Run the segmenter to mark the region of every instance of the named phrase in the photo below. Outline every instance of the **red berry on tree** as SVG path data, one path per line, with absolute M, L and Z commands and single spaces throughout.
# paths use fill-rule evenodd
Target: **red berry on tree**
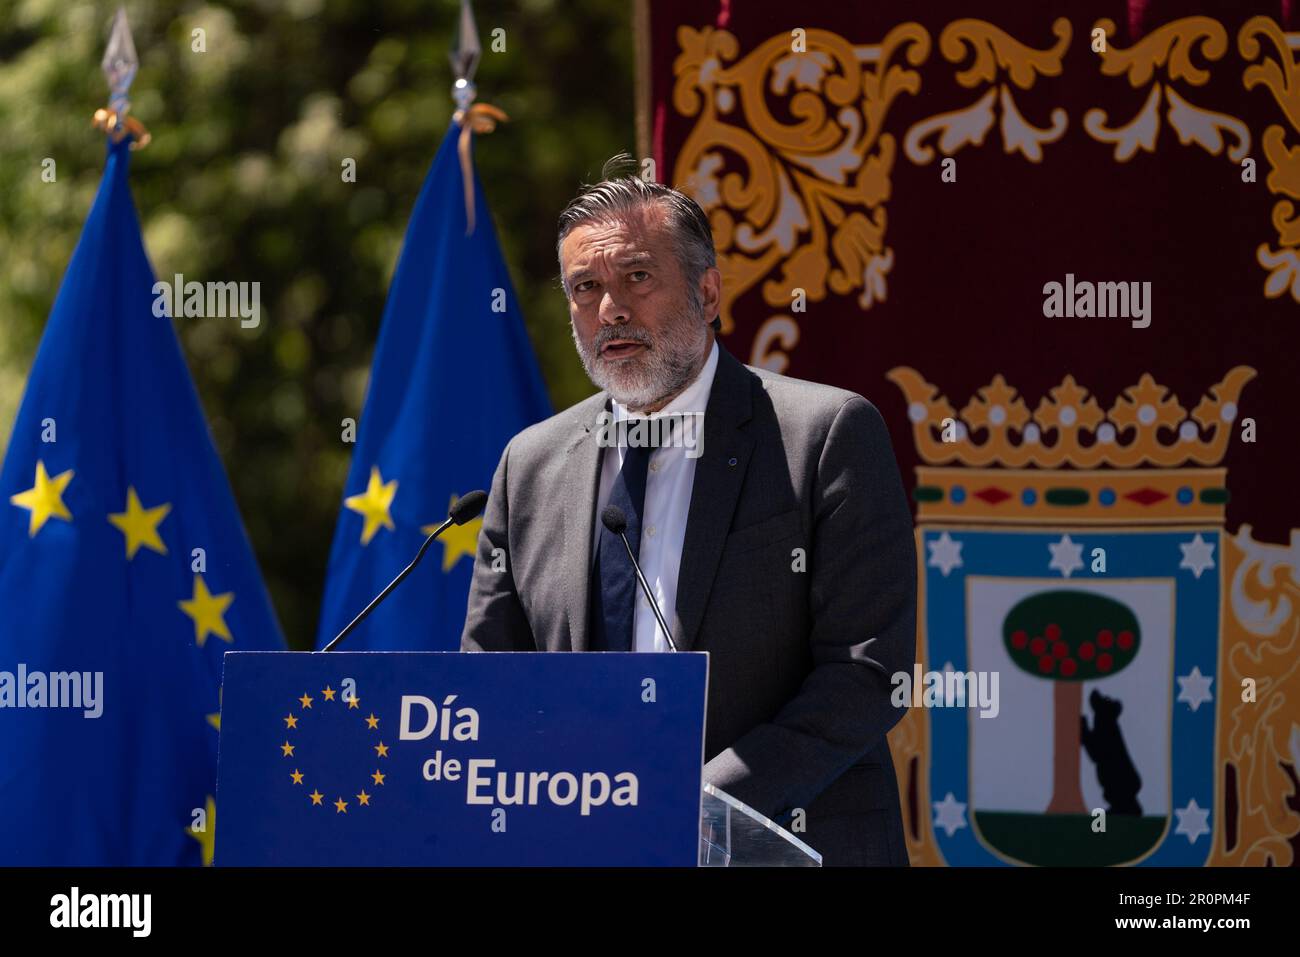
M 1051 623 L 1046 626 L 1045 633 L 1046 637 L 1051 641 L 1055 641 L 1060 638 L 1061 630 L 1057 624 Z
M 1068 677 L 1073 676 L 1077 669 L 1077 662 L 1071 658 L 1066 658 L 1061 662 L 1060 669 L 1061 676 Z
M 1097 636 L 1097 644 L 1103 648 L 1110 648 L 1113 643 L 1113 633 L 1108 629 L 1104 629 L 1099 632 Z
M 1081 659 L 1085 661 L 1091 661 L 1097 652 L 1092 642 L 1085 641 L 1080 646 L 1078 650 L 1078 654 Z
M 1134 638 L 1132 632 L 1126 630 L 1120 632 L 1117 638 L 1117 643 L 1120 649 L 1127 650 L 1133 646 Z
M 1055 661 L 1051 656 L 1043 655 L 1039 660 L 1039 670 L 1044 673 L 1049 673 L 1053 670 Z
M 1036 636 L 1029 644 L 1029 651 L 1035 656 L 1042 656 L 1046 651 L 1046 640 L 1040 636 Z
M 1097 669 L 1102 672 L 1107 672 L 1111 669 L 1113 662 L 1112 656 L 1108 653 L 1103 653 L 1098 656 L 1096 664 Z
M 1012 646 L 1018 650 L 1023 650 L 1028 643 L 1028 634 L 1023 630 L 1017 630 L 1012 634 L 1011 639 Z
M 1068 645 L 1062 641 L 1058 641 L 1053 645 L 1052 652 L 1056 658 L 1065 658 L 1069 653 Z

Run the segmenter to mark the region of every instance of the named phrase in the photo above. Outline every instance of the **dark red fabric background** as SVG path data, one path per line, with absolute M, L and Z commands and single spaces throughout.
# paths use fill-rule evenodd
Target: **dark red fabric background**
M 1295 389 L 1299 378 L 1300 307 L 1288 293 L 1269 301 L 1262 291 L 1268 274 L 1254 258 L 1261 242 L 1277 247 L 1262 136 L 1268 125 L 1283 125 L 1289 147 L 1300 143 L 1266 88 L 1245 89 L 1236 41 L 1240 25 L 1255 14 L 1269 15 L 1291 29 L 1289 3 L 1078 2 L 1073 4 L 964 2 L 881 3 L 769 0 L 656 0 L 650 6 L 652 80 L 650 112 L 657 163 L 669 179 L 680 148 L 697 119 L 676 115 L 671 104 L 677 25 L 715 25 L 721 12 L 745 54 L 770 37 L 798 27 L 831 29 L 855 44 L 878 43 L 895 24 L 913 20 L 928 28 L 932 42 L 918 95 L 902 94 L 890 109 L 884 128 L 898 140 L 885 240 L 895 255 L 886 301 L 861 311 L 854 294 L 809 303 L 787 374 L 851 388 L 873 400 L 886 416 L 908 487 L 916 457 L 903 396 L 883 375 L 895 365 L 913 365 L 959 409 L 1000 372 L 1033 409 L 1067 373 L 1091 391 L 1104 411 L 1146 371 L 1173 391 L 1187 411 L 1237 363 L 1259 370 L 1240 398 L 1241 415 L 1258 421 L 1257 445 L 1234 439 L 1228 447 L 1229 530 L 1251 523 L 1257 539 L 1286 543 L 1297 525 Z M 1112 44 L 1128 48 L 1137 36 L 1190 14 L 1217 18 L 1228 32 L 1229 49 L 1219 61 L 1192 60 L 1212 74 L 1203 88 L 1175 81 L 1173 87 L 1197 106 L 1237 116 L 1250 128 L 1258 181 L 1242 183 L 1240 167 L 1195 145 L 1182 146 L 1164 114 L 1155 154 L 1140 151 L 1126 164 L 1115 161 L 1112 145 L 1094 140 L 1083 130 L 1083 114 L 1092 107 L 1105 108 L 1111 128 L 1128 122 L 1142 107 L 1150 88 L 1132 89 L 1126 76 L 1106 77 L 1090 47 L 1090 30 L 1104 16 L 1118 24 Z M 1036 50 L 1053 46 L 1052 22 L 1062 15 L 1074 28 L 1061 77 L 1038 77 L 1032 90 L 1013 89 L 1018 106 L 1029 123 L 1045 127 L 1054 106 L 1068 110 L 1069 128 L 1037 164 L 1005 151 L 997 124 L 982 144 L 957 152 L 957 183 L 941 183 L 939 156 L 925 166 L 914 165 L 902 152 L 903 135 L 917 120 L 972 104 L 989 87 L 961 88 L 954 74 L 970 63 L 950 64 L 937 45 L 943 26 L 964 16 L 987 20 Z M 1052 320 L 1042 316 L 1044 282 L 1063 282 L 1067 272 L 1090 281 L 1152 281 L 1153 317 L 1149 329 L 1132 329 L 1126 320 Z M 781 311 L 765 304 L 756 284 L 734 306 L 737 330 L 723 341 L 747 362 L 759 322 Z M 744 170 L 737 157 L 727 154 L 724 170 Z

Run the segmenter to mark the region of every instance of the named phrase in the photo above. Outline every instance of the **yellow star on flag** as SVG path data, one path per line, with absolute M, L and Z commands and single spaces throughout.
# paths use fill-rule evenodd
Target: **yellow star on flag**
M 359 698 L 354 694 L 353 696 L 347 699 L 349 709 L 356 709 L 359 705 Z
M 222 698 L 222 693 L 219 688 L 219 708 L 218 712 L 209 714 L 206 715 L 206 719 L 211 726 L 219 732 L 220 730 L 220 706 Z
M 192 825 L 185 828 L 186 833 L 200 844 L 202 865 L 206 867 L 213 865 L 215 830 L 215 802 L 212 796 L 206 796 L 204 829 L 199 831 L 194 830 Z
M 36 463 L 35 482 L 32 488 L 11 496 L 10 501 L 16 506 L 30 510 L 29 537 L 34 537 L 52 516 L 71 523 L 73 517 L 62 500 L 62 495 L 74 476 L 74 470 L 68 470 L 50 478 L 42 461 Z
M 108 514 L 108 521 L 124 533 L 126 540 L 126 555 L 128 560 L 132 560 L 140 547 L 145 546 L 164 556 L 168 553 L 158 533 L 158 526 L 171 510 L 171 504 L 165 503 L 148 509 L 144 509 L 133 486 L 129 486 L 125 512 Z
M 366 720 L 369 729 L 376 729 L 379 722 L 379 719 L 371 713 Z
M 294 751 L 294 746 L 286 741 L 282 746 L 283 756 L 292 756 Z
M 376 785 L 383 785 L 385 776 L 383 773 L 377 770 L 371 776 Z
M 224 620 L 224 614 L 235 598 L 233 592 L 214 595 L 210 593 L 201 575 L 195 574 L 193 598 L 177 602 L 182 611 L 194 620 L 196 644 L 202 649 L 209 634 L 215 634 L 228 643 L 233 642 L 233 638 Z
M 303 774 L 297 769 L 290 775 L 294 784 L 299 784 L 303 783 Z
M 382 757 L 386 757 L 388 753 L 388 747 L 382 741 L 374 748 L 377 752 L 378 756 Z
M 398 487 L 397 479 L 384 484 L 378 466 L 372 466 L 366 492 L 347 497 L 344 503 L 346 507 L 362 515 L 365 520 L 361 538 L 362 545 L 368 545 L 381 526 L 393 531 L 395 527 L 389 511 Z
M 298 700 L 304 709 L 309 709 L 311 707 L 313 699 L 305 693 Z
M 340 798 L 336 800 L 335 804 L 337 811 L 336 813 L 346 813 L 347 803 Z
M 287 728 L 296 729 L 298 718 L 292 714 L 290 714 L 283 719 L 286 723 Z
M 322 693 L 325 700 L 330 701 L 334 700 L 334 698 L 336 691 L 327 685 L 326 689 L 323 689 Z
M 369 805 L 370 795 L 363 789 L 357 796 L 360 805 Z
M 479 534 L 482 524 L 482 517 L 480 516 L 462 525 L 451 524 L 437 540 L 443 545 L 442 569 L 444 573 L 452 569 L 463 555 L 468 555 L 472 562 L 476 554 Z M 433 532 L 440 523 L 421 527 L 421 532 L 427 536 Z M 455 505 L 459 497 L 453 495 L 449 507 Z
M 308 796 L 311 798 L 313 805 L 321 805 L 322 801 L 324 795 L 314 789 L 312 793 Z

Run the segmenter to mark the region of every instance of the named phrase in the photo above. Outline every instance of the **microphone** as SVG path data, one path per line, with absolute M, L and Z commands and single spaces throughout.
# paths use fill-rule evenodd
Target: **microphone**
M 459 498 L 450 508 L 448 518 L 435 529 L 426 539 L 411 562 L 329 643 L 321 650 L 325 652 L 332 651 L 349 634 L 405 579 L 421 560 L 432 542 L 451 525 L 461 526 L 477 517 L 484 509 L 487 499 L 487 493 L 481 490 L 475 490 Z
M 603 525 L 612 533 L 620 537 L 632 562 L 637 579 L 651 606 L 660 627 L 672 650 L 678 650 L 656 600 L 645 579 L 636 557 L 633 553 L 625 533 L 627 522 L 626 517 L 622 509 L 615 505 L 608 505 L 603 509 L 601 517 Z

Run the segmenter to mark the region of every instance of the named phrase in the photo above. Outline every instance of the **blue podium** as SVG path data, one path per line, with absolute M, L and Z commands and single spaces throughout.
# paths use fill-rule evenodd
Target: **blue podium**
M 225 657 L 219 751 L 215 863 L 220 866 L 506 866 L 696 866 L 699 857 L 707 654 L 388 653 L 230 652 Z

